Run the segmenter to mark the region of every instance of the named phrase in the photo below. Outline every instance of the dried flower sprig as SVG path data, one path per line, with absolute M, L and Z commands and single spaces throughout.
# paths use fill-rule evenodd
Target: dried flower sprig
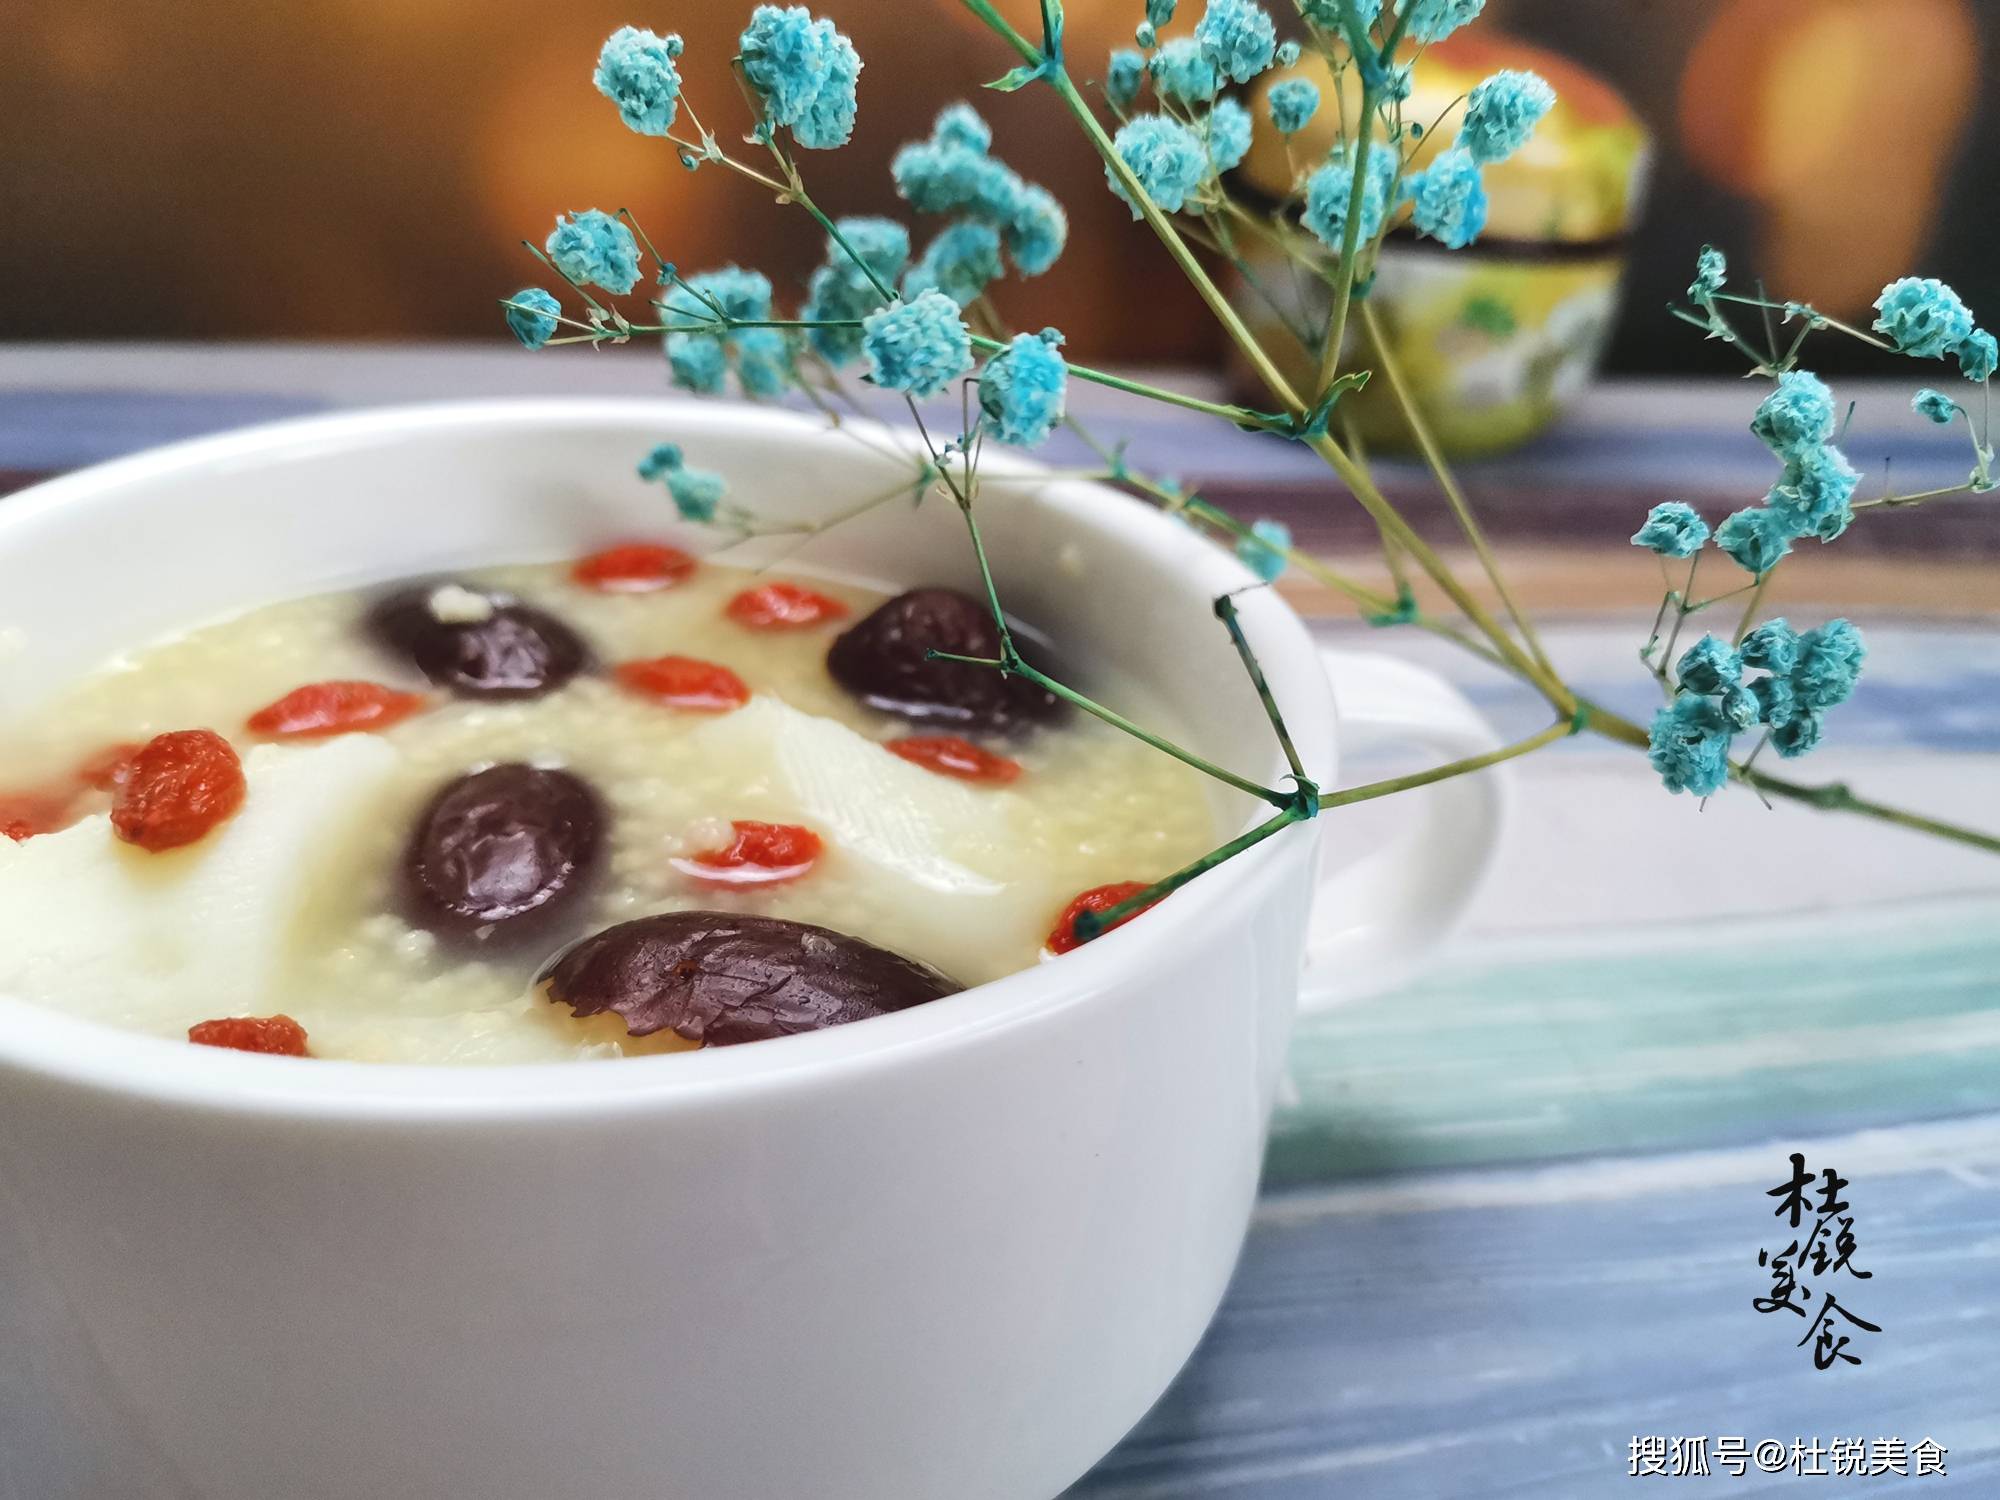
M 568 216 L 537 252 L 582 303 L 578 317 L 540 287 L 504 300 L 506 322 L 527 348 L 663 336 L 674 383 L 709 394 L 734 381 L 748 397 L 795 392 L 840 422 L 848 371 L 904 396 L 925 450 L 908 481 L 838 516 L 784 529 L 805 537 L 878 505 L 939 492 L 961 512 L 1002 643 L 989 668 L 1023 677 L 1275 809 L 1272 818 L 1114 908 L 1079 919 L 1086 938 L 1275 832 L 1332 808 L 1470 772 L 1587 730 L 1647 751 L 1668 788 L 1708 796 L 1733 779 L 1764 795 L 1857 813 L 2000 853 L 2000 838 L 1862 799 L 1844 785 L 1802 785 L 1756 768 L 1763 747 L 1795 759 L 1820 741 L 1825 715 L 1852 691 L 1866 652 L 1846 620 L 1802 631 L 1756 618 L 1770 575 L 1800 540 L 1835 541 L 1861 512 L 1994 489 L 1988 384 L 2000 351 L 1949 287 L 1909 278 L 1885 287 L 1872 332 L 1851 327 L 1808 306 L 1730 292 L 1724 256 L 1705 249 L 1680 317 L 1742 352 L 1774 386 L 1751 423 L 1782 467 L 1768 495 L 1713 528 L 1684 504 L 1657 506 L 1632 540 L 1689 568 L 1666 588 L 1643 659 L 1668 700 L 1650 730 L 1574 693 L 1550 657 L 1411 396 L 1365 297 L 1387 234 L 1401 223 L 1452 248 L 1476 240 L 1486 221 L 1485 167 L 1518 151 L 1555 101 L 1547 82 L 1528 72 L 1496 72 L 1462 99 L 1455 138 L 1418 172 L 1414 152 L 1449 123 L 1405 119 L 1411 68 L 1424 47 L 1478 18 L 1484 0 L 1295 0 L 1301 36 L 1288 39 L 1256 0 L 1208 0 L 1190 34 L 1162 40 L 1175 0 L 1148 0 L 1134 41 L 1106 61 L 1102 121 L 1065 57 L 1062 0 L 1035 0 L 1038 37 L 1016 27 L 993 0 L 959 0 L 1019 61 L 993 88 L 1050 91 L 1103 162 L 1107 186 L 1153 234 L 1270 394 L 1272 411 L 1195 397 L 1068 361 L 1059 330 L 1009 327 L 988 295 L 1009 270 L 1033 278 L 1056 262 L 1068 236 L 1061 204 L 994 153 L 992 131 L 970 106 L 954 105 L 894 159 L 891 176 L 911 210 L 947 220 L 915 257 L 909 229 L 892 219 L 831 216 L 809 194 L 795 151 L 834 149 L 852 133 L 861 63 L 848 39 L 801 7 L 757 6 L 733 59 L 764 165 L 731 153 L 700 121 L 682 88 L 680 39 L 626 28 L 606 42 L 595 80 L 633 130 L 665 139 L 690 171 L 719 166 L 809 214 L 828 246 L 795 317 L 778 316 L 770 282 L 736 266 L 684 278 L 623 211 Z M 1078 434 L 1102 462 L 1089 476 L 1122 485 L 1230 546 L 1267 582 L 1292 565 L 1347 596 L 1371 624 L 1412 626 L 1450 640 L 1540 692 L 1555 717 L 1548 729 L 1496 752 L 1367 786 L 1324 792 L 1306 777 L 1228 598 L 1216 603 L 1289 761 L 1289 786 L 1271 788 L 1212 764 L 1038 671 L 1014 649 L 977 521 L 985 487 L 1019 482 L 980 473 L 988 439 L 1032 448 L 1060 426 Z M 1320 457 L 1379 529 L 1390 586 L 1371 585 L 1298 550 L 1275 522 L 1244 523 L 1098 439 L 1066 409 L 1069 381 L 1082 380 L 1304 444 Z M 1856 501 L 1860 478 L 1839 448 L 1833 394 L 1798 362 L 1809 335 L 1830 330 L 1920 358 L 1950 358 L 1979 390 L 1978 407 L 1927 391 L 1916 404 L 1934 422 L 1965 417 L 1975 460 L 1965 485 Z M 1260 124 L 1229 90 L 1309 51 L 1326 64 L 1339 101 L 1336 142 L 1320 162 L 1293 160 L 1293 193 L 1273 210 L 1251 209 L 1227 183 Z M 1360 452 L 1337 435 L 1340 399 L 1374 375 L 1389 382 L 1500 610 L 1497 615 L 1381 492 Z M 1317 372 L 1310 388 L 1295 387 L 1209 274 L 1198 251 L 1226 259 L 1272 308 Z M 647 461 L 683 514 L 751 535 L 771 532 L 663 448 Z M 1310 325 L 1259 280 L 1239 248 L 1246 239 L 1278 252 L 1296 281 L 1326 289 L 1328 315 Z M 1269 92 L 1267 121 L 1287 150 L 1321 104 L 1318 86 L 1291 79 Z M 646 256 L 657 266 L 656 319 L 633 320 L 595 293 L 630 294 Z M 1678 648 L 1687 619 L 1740 596 L 1747 600 L 1735 630 Z M 1753 580 L 1704 600 L 1693 586 L 1710 543 Z M 959 430 L 937 442 L 914 402 L 959 390 Z M 1378 370 L 1342 370 L 1352 316 L 1374 333 Z M 1740 332 L 1732 315 L 1754 307 L 1766 328 L 1762 347 Z M 1418 598 L 1420 581 L 1450 606 L 1436 611 Z M 1735 739 L 1755 731 L 1756 747 L 1735 759 Z

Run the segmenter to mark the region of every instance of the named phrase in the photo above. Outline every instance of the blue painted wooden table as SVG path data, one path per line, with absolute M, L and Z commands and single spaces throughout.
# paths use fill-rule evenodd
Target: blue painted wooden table
M 1710 1475 L 1679 1480 L 1729 1493 L 2000 1493 L 2000 862 L 1894 829 L 1724 794 L 1703 809 L 1661 793 L 1637 755 L 1586 736 L 1517 766 L 1519 816 L 1465 937 L 1425 978 L 1399 991 L 1301 1021 L 1270 1149 L 1267 1186 L 1236 1281 L 1205 1344 L 1154 1413 L 1071 1494 L 1077 1500 L 1533 1497 L 1590 1500 L 1673 1478 L 1701 1437 Z M 1967 823 L 2000 829 L 2000 510 L 1965 507 L 1853 547 L 1857 567 L 1813 572 L 1784 608 L 1806 621 L 1848 609 L 1869 629 L 1870 673 L 1810 771 Z M 1765 485 L 1740 389 L 1611 388 L 1594 395 L 1560 435 L 1466 477 L 1543 592 L 1597 607 L 1555 614 L 1548 645 L 1579 688 L 1634 714 L 1648 711 L 1649 687 L 1633 659 L 1651 608 L 1635 590 L 1597 599 L 1593 581 L 1630 564 L 1617 542 L 1651 501 L 1679 494 L 1713 513 L 1748 502 Z M 654 361 L 527 362 L 481 351 L 210 351 L 0 351 L 0 470 L 25 478 L 200 430 L 362 401 L 553 389 L 654 390 Z M 120 1441 L 116 1414 L 91 1409 L 56 1337 L 62 1313 L 10 1293 L 0 1224 L 0 1500 L 147 1500 L 180 1493 Z M 1825 1284 L 1882 1331 L 1855 1336 L 1862 1365 L 1815 1369 L 1803 1318 L 1752 1310 L 1772 1281 L 1756 1257 L 1793 1236 L 1765 1193 L 1788 1175 L 1792 1151 L 1847 1178 L 1859 1270 Z M 1284 515 L 1318 546 L 1359 543 L 1295 448 L 1152 420 L 1136 424 L 1148 464 L 1180 470 L 1231 503 Z M 1453 675 L 1508 734 L 1540 727 L 1533 699 L 1431 644 L 1328 619 L 1328 639 L 1424 660 Z M 1864 404 L 1850 452 L 1893 461 L 1905 486 L 1964 467 L 1956 448 L 1895 416 L 1886 392 Z M 1379 806 L 1339 824 L 1338 838 L 1365 845 Z M 1909 1456 L 1927 1439 L 1943 1448 L 1941 1475 Z M 1721 1439 L 1742 1440 L 1742 1476 L 1720 1460 Z M 1415 471 L 1391 466 L 1389 483 L 1420 493 Z

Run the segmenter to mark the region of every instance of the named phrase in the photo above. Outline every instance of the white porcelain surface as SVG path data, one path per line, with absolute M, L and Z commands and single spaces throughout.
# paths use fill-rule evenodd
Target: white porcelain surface
M 1142 1414 L 1186 1358 L 1220 1298 L 1244 1231 L 1300 977 L 1319 827 L 1298 826 L 1195 883 L 1161 909 L 1057 962 L 927 1007 L 812 1036 L 615 1064 L 472 1070 L 398 1068 L 256 1057 L 105 1031 L 0 997 L 0 1210 L 15 1216 L 90 1343 L 95 1375 L 144 1443 L 203 1500 L 751 1500 L 1045 1500 L 1085 1469 Z M 669 437 L 765 508 L 834 509 L 891 487 L 903 463 L 807 419 L 730 408 L 597 400 L 428 407 L 292 423 L 174 447 L 58 480 L 0 503 L 0 625 L 25 647 L 0 666 L 0 719 L 136 638 L 259 601 L 471 563 L 564 557 L 636 530 L 660 532 L 664 497 L 632 476 L 635 455 Z M 1030 469 L 994 461 L 982 520 L 1009 605 L 1164 688 L 1203 754 L 1272 780 L 1283 768 L 1209 599 L 1249 580 L 1235 561 L 1143 506 L 1088 484 L 1004 482 Z M 1484 777 L 1421 836 L 1340 880 L 1313 927 L 1334 987 L 1433 947 L 1467 896 L 1493 840 L 1498 795 Z M 821 540 L 811 563 L 896 584 L 973 581 L 961 520 L 937 501 L 888 507 Z M 1308 633 L 1271 591 L 1244 595 L 1241 615 L 1313 776 L 1335 779 L 1334 702 Z M 1458 698 L 1358 666 L 1341 706 L 1354 721 L 1462 752 L 1485 735 Z

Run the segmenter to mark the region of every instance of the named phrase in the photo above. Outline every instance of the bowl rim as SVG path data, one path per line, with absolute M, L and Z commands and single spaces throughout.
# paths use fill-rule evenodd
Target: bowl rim
M 487 1065 L 414 1064 L 257 1056 L 133 1032 L 0 994 L 0 1067 L 66 1086 L 212 1113 L 373 1124 L 515 1121 L 696 1106 L 765 1090 L 809 1087 L 867 1075 L 1029 1027 L 1120 987 L 1154 947 L 1172 948 L 1245 916 L 1302 856 L 1310 865 L 1319 830 L 1309 821 L 1289 828 L 1175 893 L 1176 923 L 1140 917 L 1074 952 L 925 1005 L 859 1023 L 742 1046 L 621 1059 L 607 1068 L 566 1061 Z M 402 404 L 285 419 L 160 446 L 56 477 L 9 496 L 0 507 L 0 552 L 18 530 L 58 507 L 135 491 L 207 470 L 303 459 L 352 447 L 507 430 L 641 426 L 650 436 L 743 433 L 805 439 L 825 436 L 823 419 L 783 409 L 672 398 L 536 397 Z M 982 461 L 994 472 L 1049 476 L 1037 499 L 1170 562 L 1206 594 L 1246 588 L 1258 581 L 1241 562 L 1150 505 L 1103 484 L 1060 475 L 1025 455 L 990 451 Z M 1332 765 L 1336 733 L 1332 693 L 1307 626 L 1271 588 L 1255 588 L 1239 599 L 1239 614 L 1308 765 Z M 880 423 L 847 421 L 905 446 L 910 436 Z M 1286 768 L 1274 746 L 1268 774 L 1281 780 Z

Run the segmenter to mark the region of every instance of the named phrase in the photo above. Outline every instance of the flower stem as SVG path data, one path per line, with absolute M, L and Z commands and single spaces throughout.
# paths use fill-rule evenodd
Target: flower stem
M 1428 466 L 1437 480 L 1496 593 L 1537 662 L 1553 677 L 1555 670 L 1529 617 L 1515 600 L 1489 542 L 1406 381 L 1372 303 L 1363 307 L 1363 318 L 1379 362 L 1414 434 Z
M 1203 874 L 1306 817 L 1301 810 L 1288 806 L 1273 817 L 1204 855 L 1103 912 L 1083 911 L 1074 920 L 1074 930 L 1079 940 L 1087 942 L 1112 926 L 1141 911 Z
M 1214 612 L 1224 625 L 1255 688 L 1280 744 L 1294 779 L 1302 789 L 1311 784 L 1265 676 L 1240 626 L 1233 598 L 1224 594 L 1214 601 Z
M 1322 808 L 1345 806 L 1417 788 L 1476 771 L 1526 755 L 1578 732 L 1579 727 L 1575 720 L 1563 720 L 1535 735 L 1489 752 L 1467 757 L 1420 772 L 1354 787 L 1324 793 L 1321 798 Z
M 1218 766 L 1134 723 L 1128 718 L 1057 681 L 1022 660 L 1010 666 L 1001 660 L 932 650 L 927 652 L 927 658 L 982 666 L 1003 670 L 1030 680 L 1065 701 L 1178 760 L 1234 788 L 1276 806 L 1290 805 L 1288 794 L 1261 785 Z
M 2000 836 L 1917 814 L 1855 795 L 1844 783 L 1814 785 L 1802 783 L 1741 766 L 1731 767 L 1737 779 L 1763 792 L 1820 809 L 1847 812 L 1923 832 L 1990 853 L 2000 854 Z M 1587 698 L 1578 700 L 1586 714 L 1590 730 L 1606 738 L 1638 748 L 1646 748 L 1650 741 L 1645 729 L 1606 706 Z

